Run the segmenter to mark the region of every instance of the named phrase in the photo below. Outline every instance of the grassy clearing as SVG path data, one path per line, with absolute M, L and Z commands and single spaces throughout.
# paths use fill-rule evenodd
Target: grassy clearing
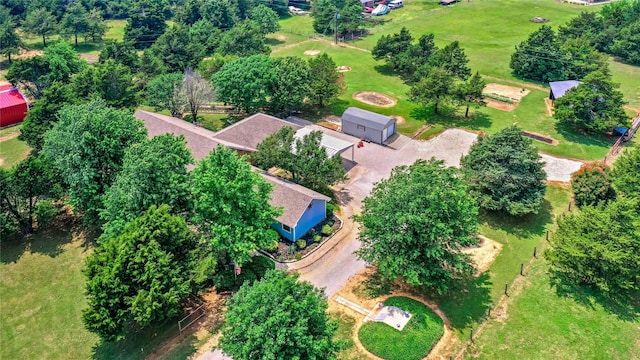
M 20 131 L 20 127 L 19 125 L 0 130 L 0 166 L 6 168 L 10 168 L 12 167 L 27 157 L 31 149 L 26 143 L 18 139 L 17 137 Z
M 282 17 L 279 22 L 282 29 L 276 33 L 267 35 L 267 43 L 274 51 L 285 46 L 301 42 L 307 40 L 315 34 L 312 25 L 313 19 L 309 16 L 293 16 L 289 15 Z
M 363 345 L 374 354 L 388 360 L 410 360 L 423 358 L 438 341 L 444 332 L 442 319 L 422 303 L 405 297 L 389 297 L 384 304 L 388 306 L 396 306 L 411 313 L 412 317 L 401 332 L 384 323 L 378 322 L 370 322 L 363 324 L 359 331 L 358 336 Z
M 640 322 L 611 314 L 588 292 L 578 290 L 575 297 L 559 296 L 555 288 L 551 286 L 546 262 L 542 260 L 535 262 L 531 269 L 527 272 L 523 291 L 509 303 L 506 319 L 492 320 L 477 339 L 468 354 L 483 359 L 521 359 L 534 357 L 544 359 L 638 359 L 640 352 L 640 343 L 638 336 L 640 329 Z M 639 307 L 636 316 L 640 315 Z
M 505 284 L 511 284 L 515 278 L 519 276 L 520 264 L 529 262 L 532 257 L 535 246 L 539 250 L 545 238 L 546 231 L 552 228 L 555 216 L 566 210 L 570 197 L 570 190 L 560 187 L 548 186 L 544 204 L 539 214 L 520 218 L 514 218 L 498 214 L 485 213 L 481 214 L 481 225 L 479 229 L 480 234 L 499 242 L 503 245 L 501 252 L 488 270 L 465 284 L 459 284 L 455 286 L 444 296 L 431 295 L 446 314 L 450 321 L 453 329 L 460 339 L 468 339 L 470 329 L 476 327 L 490 307 L 494 306 L 498 301 L 504 290 Z M 543 255 L 538 251 L 539 256 Z
M 356 347 L 352 337 L 355 329 L 356 319 L 348 315 L 341 313 L 330 313 L 329 318 L 337 323 L 337 331 L 334 339 L 339 345 L 341 349 L 337 356 L 338 359 L 343 360 L 365 360 L 370 359 Z

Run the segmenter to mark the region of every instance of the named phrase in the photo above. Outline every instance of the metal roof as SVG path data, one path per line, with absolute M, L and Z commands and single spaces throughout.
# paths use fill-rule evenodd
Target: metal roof
M 396 120 L 391 117 L 387 116 L 376 113 L 362 109 L 354 107 L 350 107 L 345 110 L 342 116 L 343 121 L 347 121 L 362 125 L 367 127 L 381 131 Z
M 323 132 L 320 145 L 324 148 L 328 156 L 331 157 L 337 154 L 339 154 L 351 147 L 353 147 L 353 143 L 331 136 Z M 314 130 L 306 127 L 300 129 L 295 132 L 294 138 L 297 139 L 302 140 L 304 136 L 309 134 Z
M 575 80 L 568 80 L 564 81 L 548 82 L 554 97 L 556 99 L 563 97 L 566 92 L 572 88 L 576 87 L 582 83 L 582 82 Z

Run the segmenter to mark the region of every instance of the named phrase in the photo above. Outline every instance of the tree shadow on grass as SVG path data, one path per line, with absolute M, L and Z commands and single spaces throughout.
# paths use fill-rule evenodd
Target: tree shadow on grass
M 490 293 L 492 285 L 489 273 L 485 272 L 476 277 L 471 277 L 467 279 L 458 281 L 451 281 L 449 285 L 449 289 L 447 293 L 440 295 L 426 289 L 424 291 L 428 297 L 433 298 L 437 303 L 440 308 L 447 316 L 451 324 L 452 328 L 459 330 L 464 329 L 471 325 L 480 321 L 487 313 L 492 304 Z
M 119 341 L 109 342 L 100 341 L 94 346 L 92 358 L 98 360 L 125 359 L 133 360 L 138 359 L 144 359 L 156 349 L 163 342 L 175 336 L 179 336 L 179 331 L 177 323 L 179 319 L 175 318 L 145 329 L 130 330 L 125 339 Z
M 480 221 L 485 223 L 488 227 L 502 229 L 520 238 L 527 238 L 533 236 L 543 236 L 545 233 L 549 224 L 553 223 L 553 217 L 552 212 L 553 208 L 551 203 L 545 199 L 542 204 L 538 214 L 531 214 L 523 216 L 514 216 L 504 212 L 496 211 L 481 210 L 479 215 Z
M 609 147 L 616 141 L 617 137 L 603 134 L 596 134 L 598 133 L 589 134 L 568 124 L 556 122 L 555 127 L 557 132 L 561 134 L 567 141 L 579 144 L 592 146 L 605 147 Z
M 64 246 L 80 238 L 83 242 L 83 246 L 87 247 L 94 241 L 97 236 L 97 231 L 90 229 L 84 227 L 79 218 L 67 215 L 61 215 L 55 220 L 31 234 L 24 236 L 17 234 L 3 238 L 0 244 L 1 249 L 0 254 L 0 263 L 8 264 L 17 262 L 26 252 L 41 254 L 54 258 L 63 253 Z
M 479 111 L 475 111 L 470 117 L 464 117 L 463 113 L 459 113 L 459 109 L 457 108 L 450 107 L 439 105 L 439 114 L 434 114 L 434 105 L 426 107 L 419 107 L 412 110 L 410 114 L 412 118 L 436 125 L 441 125 L 448 128 L 461 128 L 478 131 L 485 130 L 491 126 L 492 121 L 489 115 Z M 461 111 L 465 111 L 463 107 Z
M 635 294 L 625 295 L 614 297 L 609 297 L 598 288 L 576 284 L 566 277 L 565 274 L 551 270 L 550 273 L 550 286 L 555 289 L 558 296 L 572 299 L 582 305 L 590 309 L 595 309 L 596 305 L 602 306 L 607 312 L 616 316 L 622 320 L 629 321 L 637 321 L 640 317 L 640 293 L 636 292 Z
M 285 43 L 285 41 L 273 38 L 266 38 L 265 40 L 265 44 L 269 46 L 277 46 Z

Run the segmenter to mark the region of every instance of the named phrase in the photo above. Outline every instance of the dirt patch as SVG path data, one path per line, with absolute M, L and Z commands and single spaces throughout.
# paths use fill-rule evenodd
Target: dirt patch
M 302 54 L 310 56 L 314 56 L 319 54 L 322 52 L 319 50 L 307 50 Z
M 390 116 L 396 120 L 396 125 L 400 125 L 405 123 L 406 121 L 404 117 L 396 115 L 394 115 Z
M 517 105 L 517 103 L 509 103 L 496 100 L 489 98 L 485 98 L 484 101 L 486 102 L 487 106 L 496 109 L 509 112 L 515 109 Z
M 206 342 L 205 346 L 203 346 L 190 358 L 194 359 L 208 351 L 217 344 L 219 337 L 218 330 L 224 321 L 223 317 L 225 300 L 217 296 L 215 289 L 213 289 L 202 296 L 202 300 L 206 303 L 207 310 L 207 314 L 182 332 L 159 345 L 151 354 L 146 357 L 146 360 L 150 360 L 163 359 L 166 354 L 183 344 L 183 342 L 193 335 L 200 341 L 209 338 Z
M 331 122 L 321 121 L 316 124 L 317 125 L 336 131 L 339 131 L 340 127 L 341 127 L 340 124 L 338 124 Z
M 380 93 L 374 92 L 370 92 L 366 91 L 364 92 L 357 92 L 352 95 L 354 99 L 367 104 L 382 107 L 392 107 L 397 104 L 397 100 L 389 96 Z
M 339 66 L 335 69 L 339 72 L 346 72 L 351 71 L 351 68 L 348 66 Z
M 551 117 L 554 115 L 554 110 L 553 101 L 547 97 L 544 100 L 548 116 Z
M 473 248 L 463 250 L 462 252 L 470 255 L 475 267 L 477 270 L 477 276 L 487 270 L 501 251 L 503 245 L 496 241 L 479 235 L 480 242 L 478 246 Z
M 529 94 L 530 90 L 524 88 L 505 85 L 493 83 L 488 83 L 483 90 L 483 93 L 489 95 L 493 95 L 506 98 L 511 100 L 515 102 L 519 102 L 525 95 Z
M 523 135 L 522 136 L 538 141 L 542 142 L 547 144 L 556 146 L 559 142 L 556 140 L 547 136 L 540 134 L 532 132 L 527 131 L 523 131 Z
M 20 135 L 20 133 L 19 131 L 2 137 L 0 137 L 0 142 L 2 142 L 10 140 L 16 138 Z

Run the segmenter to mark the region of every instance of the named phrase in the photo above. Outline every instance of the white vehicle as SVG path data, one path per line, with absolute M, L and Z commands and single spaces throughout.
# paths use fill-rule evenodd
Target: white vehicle
M 389 6 L 380 4 L 370 13 L 374 16 L 378 16 L 382 15 L 387 14 L 390 10 Z
M 395 1 L 391 1 L 388 6 L 392 9 L 403 7 L 403 0 L 393 0 Z

